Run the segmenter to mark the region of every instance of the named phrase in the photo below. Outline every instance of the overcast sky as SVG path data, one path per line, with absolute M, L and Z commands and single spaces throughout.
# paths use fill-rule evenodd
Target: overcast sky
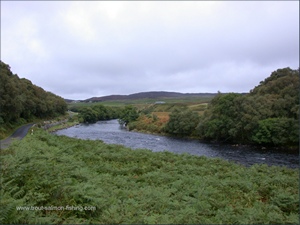
M 115 94 L 129 94 L 147 91 L 172 91 L 185 93 L 218 92 L 248 92 L 277 69 L 288 67 L 298 70 L 299 64 L 299 1 L 194 1 L 155 1 L 106 2 L 102 1 L 1 1 L 1 60 L 10 65 L 12 72 L 30 80 L 35 84 L 64 98 L 79 99 Z

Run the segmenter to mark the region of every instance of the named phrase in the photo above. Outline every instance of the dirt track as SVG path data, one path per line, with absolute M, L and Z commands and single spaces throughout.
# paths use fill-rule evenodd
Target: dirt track
M 17 139 L 20 140 L 25 137 L 28 131 L 33 125 L 33 122 L 32 124 L 28 124 L 21 127 L 16 130 L 12 135 L 5 139 L 0 141 L 0 149 L 4 149 L 8 147 L 13 140 L 13 139 Z

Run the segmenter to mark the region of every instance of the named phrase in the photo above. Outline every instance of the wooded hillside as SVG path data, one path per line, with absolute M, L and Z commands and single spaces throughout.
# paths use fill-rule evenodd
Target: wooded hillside
M 5 128 L 17 123 L 20 124 L 25 123 L 32 120 L 36 118 L 47 118 L 56 116 L 65 113 L 67 109 L 67 105 L 64 99 L 33 84 L 30 80 L 23 78 L 19 78 L 17 74 L 13 74 L 11 70 L 9 65 L 4 63 L 5 62 L 0 61 L 0 121 L 1 129 L 0 133 L 4 131 Z
M 253 143 L 280 146 L 278 145 L 298 145 L 299 139 L 299 91 L 300 87 L 299 70 L 293 70 L 289 68 L 283 68 L 273 72 L 270 76 L 263 81 L 246 95 L 243 96 L 235 93 L 225 94 L 219 93 L 212 101 L 204 116 L 202 121 L 199 125 L 198 129 L 202 138 L 212 140 L 240 143 Z

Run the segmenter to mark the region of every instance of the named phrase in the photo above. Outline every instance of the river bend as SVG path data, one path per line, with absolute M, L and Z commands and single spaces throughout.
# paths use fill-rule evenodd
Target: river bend
M 299 167 L 299 155 L 295 153 L 279 151 L 275 149 L 264 149 L 264 150 L 251 146 L 236 146 L 220 144 L 203 143 L 197 140 L 192 140 L 155 135 L 136 132 L 130 132 L 120 126 L 117 120 L 111 120 L 107 121 L 100 121 L 94 124 L 81 124 L 62 130 L 56 131 L 55 134 L 84 139 L 96 140 L 98 139 L 103 141 L 108 144 L 120 144 L 133 149 L 143 148 L 152 150 L 154 152 L 165 151 L 170 151 L 174 153 L 188 153 L 194 155 L 212 157 L 217 157 L 232 161 L 249 166 L 257 163 L 261 164 L 264 163 L 270 165 L 285 166 L 293 168 Z

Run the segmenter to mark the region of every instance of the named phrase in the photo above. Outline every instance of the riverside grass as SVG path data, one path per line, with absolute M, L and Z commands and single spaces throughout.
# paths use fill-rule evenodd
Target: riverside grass
M 295 169 L 263 165 L 256 165 L 247 167 L 216 158 L 199 157 L 186 154 L 176 154 L 168 152 L 152 152 L 148 150 L 132 150 L 119 145 L 111 145 L 105 144 L 101 141 L 83 140 L 50 134 L 38 128 L 33 135 L 28 135 L 21 141 L 16 141 L 7 150 L 1 150 L 1 193 L 0 224 L 7 224 L 148 224 L 289 224 L 299 223 L 299 171 Z M 96 207 L 96 210 L 16 210 L 21 206 L 34 207 L 87 207 Z

